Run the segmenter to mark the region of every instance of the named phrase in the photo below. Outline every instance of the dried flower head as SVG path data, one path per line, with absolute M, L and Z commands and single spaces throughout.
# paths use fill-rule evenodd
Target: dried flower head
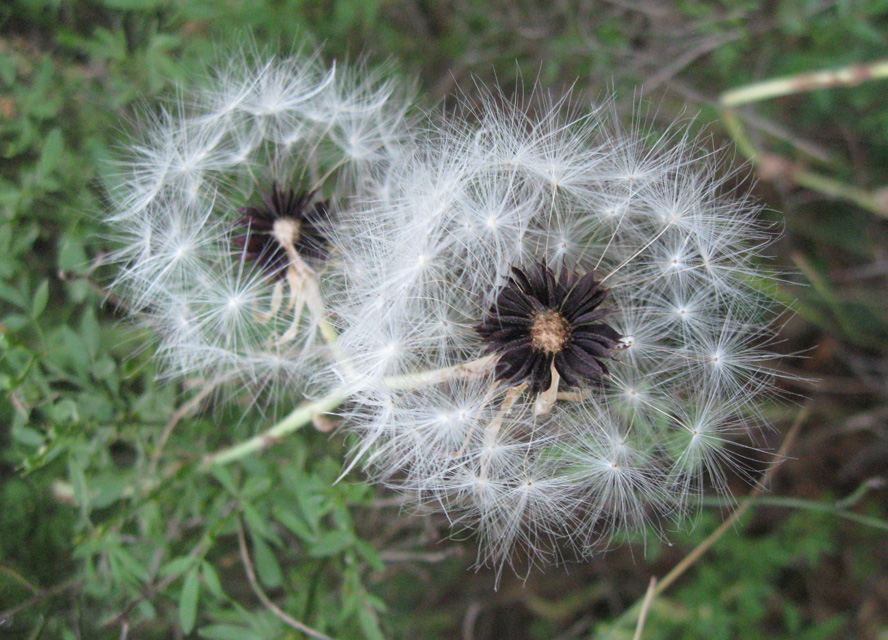
M 153 111 L 143 122 L 140 139 L 133 141 L 109 186 L 113 212 L 109 220 L 122 247 L 117 256 L 121 269 L 114 287 L 119 296 L 156 327 L 162 339 L 159 351 L 165 373 L 235 381 L 264 388 L 272 381 L 292 390 L 314 363 L 324 314 L 318 271 L 327 254 L 330 201 L 346 202 L 372 171 L 396 158 L 412 128 L 406 115 L 412 98 L 399 81 L 365 68 L 325 67 L 317 55 L 303 51 L 286 58 L 265 58 L 253 51 L 224 55 L 221 66 L 203 81 L 195 80 L 180 98 Z M 261 206 L 244 206 L 254 198 L 261 199 Z M 270 191 L 253 194 L 270 183 Z
M 269 192 L 262 192 L 263 207 L 245 207 L 238 210 L 241 216 L 236 222 L 237 227 L 246 227 L 245 233 L 232 237 L 233 242 L 242 249 L 245 257 L 256 263 L 272 277 L 283 278 L 292 260 L 287 251 L 294 250 L 300 259 L 317 266 L 323 263 L 329 252 L 324 226 L 329 224 L 330 203 L 326 201 L 311 202 L 315 194 L 310 192 L 297 193 L 293 188 L 280 189 L 275 182 Z
M 594 271 L 582 276 L 563 267 L 557 277 L 545 263 L 539 263 L 534 270 L 523 271 L 514 266 L 513 275 L 497 296 L 495 303 L 476 330 L 487 343 L 487 351 L 499 354 L 496 369 L 496 377 L 513 385 L 526 382 L 531 392 L 539 392 L 549 389 L 553 383 L 553 371 L 569 386 L 578 387 L 582 381 L 593 381 L 609 373 L 603 361 L 611 358 L 621 336 L 609 326 L 598 322 L 612 310 L 600 307 L 609 293 L 594 277 Z
M 669 131 L 651 145 L 647 136 L 620 127 L 606 109 L 581 114 L 561 101 L 540 115 L 491 97 L 464 117 L 448 116 L 412 147 L 411 154 L 377 175 L 377 191 L 362 206 L 343 214 L 349 233 L 336 236 L 337 251 L 346 259 L 348 293 L 332 301 L 341 331 L 339 349 L 350 357 L 337 370 L 356 393 L 348 418 L 362 438 L 355 453 L 373 476 L 414 498 L 419 509 L 442 509 L 454 526 L 476 530 L 482 541 L 479 560 L 500 566 L 523 554 L 532 561 L 558 560 L 571 551 L 582 556 L 609 542 L 613 530 L 646 528 L 665 516 L 680 517 L 707 483 L 723 488 L 729 468 L 745 474 L 750 442 L 734 445 L 734 437 L 750 438 L 767 423 L 758 406 L 771 393 L 773 373 L 767 366 L 772 301 L 760 285 L 769 275 L 758 256 L 770 237 L 749 197 L 726 188 L 724 172 L 681 130 Z
M 767 346 L 774 316 L 759 253 L 771 237 L 748 196 L 728 190 L 718 165 L 678 128 L 655 141 L 618 126 L 606 110 L 579 113 L 562 100 L 540 115 L 488 96 L 479 108 L 426 123 L 420 133 L 406 118 L 410 100 L 392 81 L 362 70 L 324 69 L 314 55 L 258 63 L 231 60 L 210 86 L 155 118 L 112 188 L 115 227 L 123 245 L 117 291 L 159 329 L 167 372 L 264 385 L 271 379 L 294 389 L 311 367 L 326 410 L 352 393 L 343 417 L 360 437 L 353 461 L 362 460 L 373 477 L 413 497 L 420 508 L 443 510 L 454 526 L 476 530 L 482 541 L 479 560 L 501 567 L 522 550 L 532 562 L 588 554 L 609 541 L 614 530 L 653 527 L 664 516 L 681 516 L 707 482 L 724 490 L 727 468 L 745 473 L 750 444 L 733 445 L 767 425 L 759 406 L 773 390 Z M 258 184 L 273 184 L 260 206 L 246 206 Z M 330 225 L 326 196 L 336 204 L 336 221 Z

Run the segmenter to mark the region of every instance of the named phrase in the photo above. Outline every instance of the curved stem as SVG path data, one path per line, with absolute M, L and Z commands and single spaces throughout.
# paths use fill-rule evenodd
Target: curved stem
M 802 407 L 786 435 L 774 461 L 768 468 L 747 496 L 722 524 L 667 573 L 656 585 L 651 596 L 647 596 L 637 601 L 621 614 L 617 619 L 615 627 L 637 620 L 646 602 L 650 605 L 650 601 L 660 595 L 691 567 L 729 530 L 733 527 L 742 515 L 751 508 L 757 498 L 768 484 L 788 452 L 810 412 L 810 407 L 807 405 Z
M 346 388 L 340 387 L 318 400 L 300 405 L 282 420 L 269 429 L 243 442 L 207 455 L 203 458 L 201 469 L 205 471 L 214 465 L 226 464 L 234 460 L 242 458 L 256 451 L 266 448 L 278 441 L 284 436 L 296 431 L 310 422 L 316 416 L 331 411 L 341 404 L 349 396 Z
M 317 416 L 331 411 L 341 404 L 349 397 L 351 386 L 342 386 L 335 389 L 320 399 L 300 405 L 279 422 L 267 430 L 243 442 L 207 455 L 202 459 L 201 470 L 207 471 L 214 465 L 222 465 L 247 456 L 279 441 L 285 436 L 298 430 L 309 423 Z M 489 355 L 472 361 L 445 368 L 411 374 L 383 378 L 383 383 L 391 390 L 420 388 L 449 380 L 467 378 L 483 373 L 491 367 L 495 361 L 495 356 Z
M 244 530 L 243 523 L 238 519 L 237 528 L 238 544 L 242 563 L 252 590 L 262 604 L 278 618 L 291 627 L 304 634 L 320 640 L 333 640 L 332 638 L 308 626 L 286 613 L 271 600 L 260 585 L 248 551 Z

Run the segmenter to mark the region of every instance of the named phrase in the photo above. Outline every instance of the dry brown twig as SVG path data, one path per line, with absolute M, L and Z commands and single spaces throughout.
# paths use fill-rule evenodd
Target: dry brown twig
M 243 524 L 238 518 L 237 527 L 238 540 L 241 560 L 252 590 L 263 605 L 273 614 L 289 626 L 311 637 L 321 640 L 334 640 L 330 637 L 309 627 L 286 613 L 271 600 L 264 591 L 259 583 L 248 551 Z
M 810 413 L 810 404 L 801 407 L 772 463 L 744 499 L 724 522 L 719 527 L 688 554 L 653 587 L 648 589 L 650 593 L 627 609 L 621 618 L 627 621 L 636 615 L 640 616 L 649 609 L 653 599 L 660 595 L 682 575 L 726 533 L 753 504 L 756 497 L 762 493 L 778 469 L 796 438 L 801 427 Z
M 655 577 L 652 576 L 649 583 L 641 609 L 633 638 L 633 640 L 639 640 L 641 639 L 648 610 L 653 600 L 657 581 Z

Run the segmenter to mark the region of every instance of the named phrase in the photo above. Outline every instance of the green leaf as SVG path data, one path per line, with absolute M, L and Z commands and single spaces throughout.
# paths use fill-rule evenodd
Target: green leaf
M 79 377 L 84 380 L 88 379 L 91 366 L 91 360 L 88 346 L 80 335 L 67 326 L 62 326 L 59 331 L 58 339 L 60 343 L 64 345 L 64 350 L 59 351 L 58 358 L 64 358 L 70 362 Z
M 279 536 L 270 526 L 267 518 L 264 514 L 260 514 L 256 509 L 249 504 L 245 503 L 242 506 L 242 513 L 250 531 L 255 536 L 260 536 L 267 540 L 277 544 L 282 544 Z
M 259 496 L 265 493 L 272 488 L 273 482 L 271 478 L 267 477 L 249 477 L 244 484 L 241 493 L 241 497 L 245 499 Z
M 201 565 L 201 571 L 204 583 L 212 595 L 220 599 L 224 599 L 227 597 L 223 588 L 218 574 L 213 566 L 209 563 L 205 561 Z
M 282 571 L 278 562 L 271 549 L 262 539 L 255 535 L 252 535 L 255 562 L 258 575 L 260 580 L 266 587 L 271 589 L 279 587 L 283 581 Z
M 14 83 L 17 73 L 17 67 L 16 60 L 5 52 L 0 55 L 0 81 L 7 85 L 11 85 Z
M 198 633 L 201 637 L 210 640 L 256 640 L 256 632 L 251 629 L 243 627 L 238 627 L 228 624 L 211 624 L 201 629 Z
M 103 474 L 96 477 L 91 480 L 91 491 L 90 504 L 92 508 L 97 509 L 105 508 L 122 498 L 130 487 L 126 479 L 121 477 L 115 477 L 107 474 Z
M 355 549 L 359 555 L 373 570 L 380 571 L 385 570 L 385 564 L 381 559 L 378 552 L 374 547 L 363 540 L 357 539 L 355 542 Z
M 80 333 L 87 350 L 91 364 L 98 352 L 101 343 L 100 328 L 93 308 L 87 307 L 82 314 L 80 325 Z
M 303 540 L 311 541 L 316 539 L 316 535 L 298 515 L 279 506 L 274 506 L 272 510 L 274 517 L 289 530 Z
M 48 300 L 48 280 L 44 279 L 38 287 L 33 296 L 31 304 L 31 316 L 35 319 L 39 317 L 45 308 Z
M 1 282 L 0 283 L 0 300 L 4 300 L 17 306 L 22 309 L 27 309 L 28 307 L 26 297 L 18 290 Z
M 112 566 L 112 573 L 119 579 L 133 579 L 137 582 L 141 583 L 148 580 L 148 571 L 136 558 L 127 551 L 119 547 L 113 547 L 109 553 L 109 561 Z
M 189 569 L 190 565 L 194 562 L 194 558 L 188 554 L 174 559 L 162 566 L 158 572 L 160 576 L 166 576 L 179 574 Z
M 136 11 L 154 11 L 161 8 L 168 3 L 169 0 L 102 0 L 102 4 L 112 9 Z
M 234 496 L 238 496 L 239 492 L 239 489 L 229 469 L 226 467 L 218 465 L 214 465 L 210 470 L 210 472 L 225 489 Z
M 23 444 L 36 448 L 42 446 L 44 443 L 44 437 L 37 431 L 26 426 L 16 425 L 12 430 L 12 437 L 17 441 Z
M 30 320 L 26 316 L 18 314 L 13 314 L 2 317 L 2 323 L 9 331 L 16 332 L 22 329 L 30 324 Z
M 34 171 L 34 178 L 38 184 L 45 182 L 50 173 L 55 169 L 60 160 L 64 144 L 62 133 L 60 129 L 55 128 L 45 138 L 38 163 Z
M 254 631 L 244 627 L 222 624 L 214 624 L 202 628 L 199 632 L 200 636 L 209 640 L 256 640 L 256 636 Z
M 31 251 L 33 245 L 40 233 L 40 227 L 36 224 L 30 224 L 15 230 L 15 234 L 11 239 L 9 250 L 12 255 L 22 255 Z
M 64 398 L 47 407 L 46 412 L 50 419 L 55 424 L 64 425 L 70 423 L 78 422 L 80 418 L 77 404 L 72 398 Z
M 378 618 L 374 610 L 369 606 L 365 606 L 358 609 L 358 621 L 365 637 L 371 640 L 385 640 L 384 636 L 379 626 Z
M 92 372 L 95 379 L 100 380 L 110 380 L 116 372 L 116 363 L 111 357 L 101 357 L 103 358 L 97 359 L 92 369 Z
M 72 271 L 78 273 L 85 271 L 88 266 L 88 259 L 82 243 L 81 239 L 69 234 L 61 240 L 59 248 L 57 265 L 60 270 L 67 271 Z
M 319 558 L 328 557 L 336 554 L 340 552 L 353 544 L 354 540 L 354 536 L 352 532 L 348 531 L 332 531 L 326 533 L 314 544 L 309 548 L 309 553 L 312 557 Z
M 180 594 L 179 609 L 179 619 L 183 634 L 189 634 L 194 627 L 196 616 L 200 585 L 198 569 L 194 567 L 186 574 Z

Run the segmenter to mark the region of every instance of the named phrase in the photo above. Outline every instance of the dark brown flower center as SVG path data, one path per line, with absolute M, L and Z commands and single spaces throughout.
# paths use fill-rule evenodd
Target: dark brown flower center
M 544 312 L 535 312 L 531 317 L 530 337 L 532 347 L 536 350 L 548 354 L 560 353 L 571 334 L 570 324 L 561 313 L 550 308 Z
M 476 329 L 487 343 L 486 350 L 500 355 L 496 365 L 496 377 L 514 386 L 527 382 L 532 393 L 542 393 L 552 388 L 554 370 L 564 385 L 574 387 L 597 380 L 609 374 L 605 361 L 613 359 L 613 354 L 622 336 L 610 326 L 599 321 L 614 310 L 602 306 L 609 292 L 591 271 L 582 276 L 563 267 L 556 273 L 543 262 L 526 269 L 512 267 L 512 276 L 502 289 Z
M 312 268 L 322 264 L 330 253 L 325 232 L 330 216 L 329 202 L 323 201 L 311 202 L 315 192 L 297 192 L 291 188 L 280 188 L 275 182 L 269 191 L 261 193 L 262 205 L 239 208 L 241 217 L 234 222 L 237 227 L 246 227 L 244 231 L 233 236 L 232 241 L 242 249 L 245 257 L 255 262 L 274 278 L 283 278 L 287 272 L 287 267 L 297 261 L 307 261 Z

